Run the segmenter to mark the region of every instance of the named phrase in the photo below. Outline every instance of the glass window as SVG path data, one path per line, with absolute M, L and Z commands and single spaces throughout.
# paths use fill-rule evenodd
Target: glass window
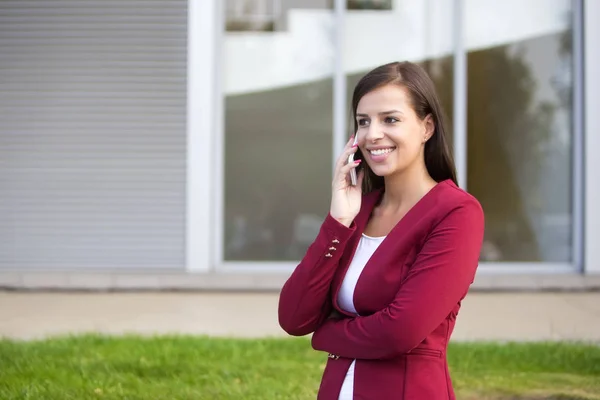
M 230 14 L 240 21 L 248 14 L 266 16 L 272 13 L 273 32 L 257 32 L 252 28 L 226 32 L 223 45 L 225 102 L 224 119 L 225 136 L 224 151 L 225 184 L 224 261 L 295 261 L 301 258 L 314 239 L 329 208 L 332 164 L 333 86 L 332 80 L 334 55 L 333 40 L 333 13 L 327 1 L 301 1 L 303 8 L 298 8 L 289 2 L 258 10 L 241 6 L 268 2 L 228 0 L 227 5 L 227 30 L 230 30 Z M 261 18 L 245 18 L 249 21 Z
M 347 9 L 352 10 L 352 9 L 365 10 L 392 10 L 392 0 L 347 0 Z
M 532 0 L 500 2 L 493 0 L 467 0 L 468 92 L 468 190 L 482 202 L 486 216 L 486 232 L 482 255 L 482 261 L 567 262 L 571 261 L 572 190 L 572 176 L 571 161 L 572 133 L 571 4 L 569 0 L 537 1 Z

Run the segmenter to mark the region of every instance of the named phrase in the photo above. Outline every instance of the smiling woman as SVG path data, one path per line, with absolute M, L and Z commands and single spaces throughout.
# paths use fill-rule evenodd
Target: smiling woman
M 483 239 L 484 217 L 479 201 L 456 185 L 454 164 L 448 148 L 443 114 L 433 83 L 423 68 L 408 62 L 384 64 L 366 74 L 356 86 L 352 103 L 355 116 L 355 136 L 348 141 L 335 167 L 330 210 L 316 238 L 282 289 L 279 304 L 279 323 L 287 333 L 298 336 L 312 333 L 313 349 L 330 353 L 317 397 L 322 400 L 379 399 L 383 398 L 443 400 L 455 399 L 446 358 L 446 351 L 461 303 L 474 279 Z M 349 173 L 360 166 L 356 185 L 350 184 Z M 353 155 L 357 156 L 356 162 L 346 162 Z

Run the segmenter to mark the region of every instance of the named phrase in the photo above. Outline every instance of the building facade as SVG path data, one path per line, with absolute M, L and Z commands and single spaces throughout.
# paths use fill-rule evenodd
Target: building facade
M 369 70 L 389 61 L 408 60 L 422 64 L 434 80 L 450 124 L 460 185 L 479 199 L 486 214 L 486 231 L 478 278 L 479 285 L 518 287 L 589 287 L 600 283 L 600 161 L 594 150 L 600 147 L 600 75 L 595 67 L 600 60 L 599 3 L 592 0 L 426 0 L 409 2 L 398 0 L 146 0 L 108 1 L 21 0 L 0 2 L 0 216 L 0 285 L 16 287 L 278 288 L 312 242 L 329 207 L 332 165 L 350 134 L 352 119 L 349 105 L 354 85 Z

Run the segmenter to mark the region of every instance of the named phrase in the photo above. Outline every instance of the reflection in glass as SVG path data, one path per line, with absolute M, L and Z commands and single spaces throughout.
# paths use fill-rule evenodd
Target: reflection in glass
M 224 257 L 226 261 L 298 261 L 316 236 L 329 207 L 331 182 L 333 105 L 332 82 L 333 51 L 332 29 L 333 17 L 331 9 L 293 9 L 282 11 L 281 20 L 274 21 L 275 26 L 284 27 L 276 32 L 238 32 L 225 35 L 224 52 L 226 73 L 224 122 L 225 128 L 224 158 L 225 162 L 225 220 Z
M 495 46 L 488 46 L 468 53 L 468 190 L 480 200 L 486 213 L 486 232 L 482 255 L 482 261 L 526 261 L 567 262 L 571 260 L 571 86 L 571 56 L 570 1 L 551 1 L 552 6 L 536 10 L 524 2 L 520 11 L 526 14 L 531 11 L 531 18 L 512 19 L 512 12 L 503 13 L 501 4 L 492 1 L 484 1 L 487 12 L 496 16 L 487 28 L 498 35 Z M 546 23 L 550 28 L 552 21 L 558 21 L 563 28 L 544 31 Z M 473 7 L 482 7 L 481 0 L 466 2 Z M 518 36 L 522 29 L 524 39 L 516 40 L 507 38 Z M 538 30 L 536 35 L 527 34 L 532 30 Z
M 347 9 L 352 10 L 356 9 L 359 10 L 388 10 L 392 9 L 392 0 L 347 0 Z
M 226 17 L 225 21 L 226 27 L 226 31 L 232 32 L 241 31 L 275 31 L 275 22 L 278 16 L 280 1 L 252 0 L 237 0 L 233 1 L 229 0 L 226 3 Z

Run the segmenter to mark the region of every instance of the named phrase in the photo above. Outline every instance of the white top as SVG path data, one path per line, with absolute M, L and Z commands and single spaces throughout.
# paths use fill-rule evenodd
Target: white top
M 338 294 L 338 303 L 341 309 L 351 313 L 358 314 L 355 308 L 353 300 L 355 288 L 358 280 L 365 266 L 375 251 L 386 237 L 371 237 L 363 234 L 360 240 L 357 248 L 343 281 Z M 338 400 L 353 400 L 353 386 L 355 361 L 353 361 L 348 370 L 339 395 Z

